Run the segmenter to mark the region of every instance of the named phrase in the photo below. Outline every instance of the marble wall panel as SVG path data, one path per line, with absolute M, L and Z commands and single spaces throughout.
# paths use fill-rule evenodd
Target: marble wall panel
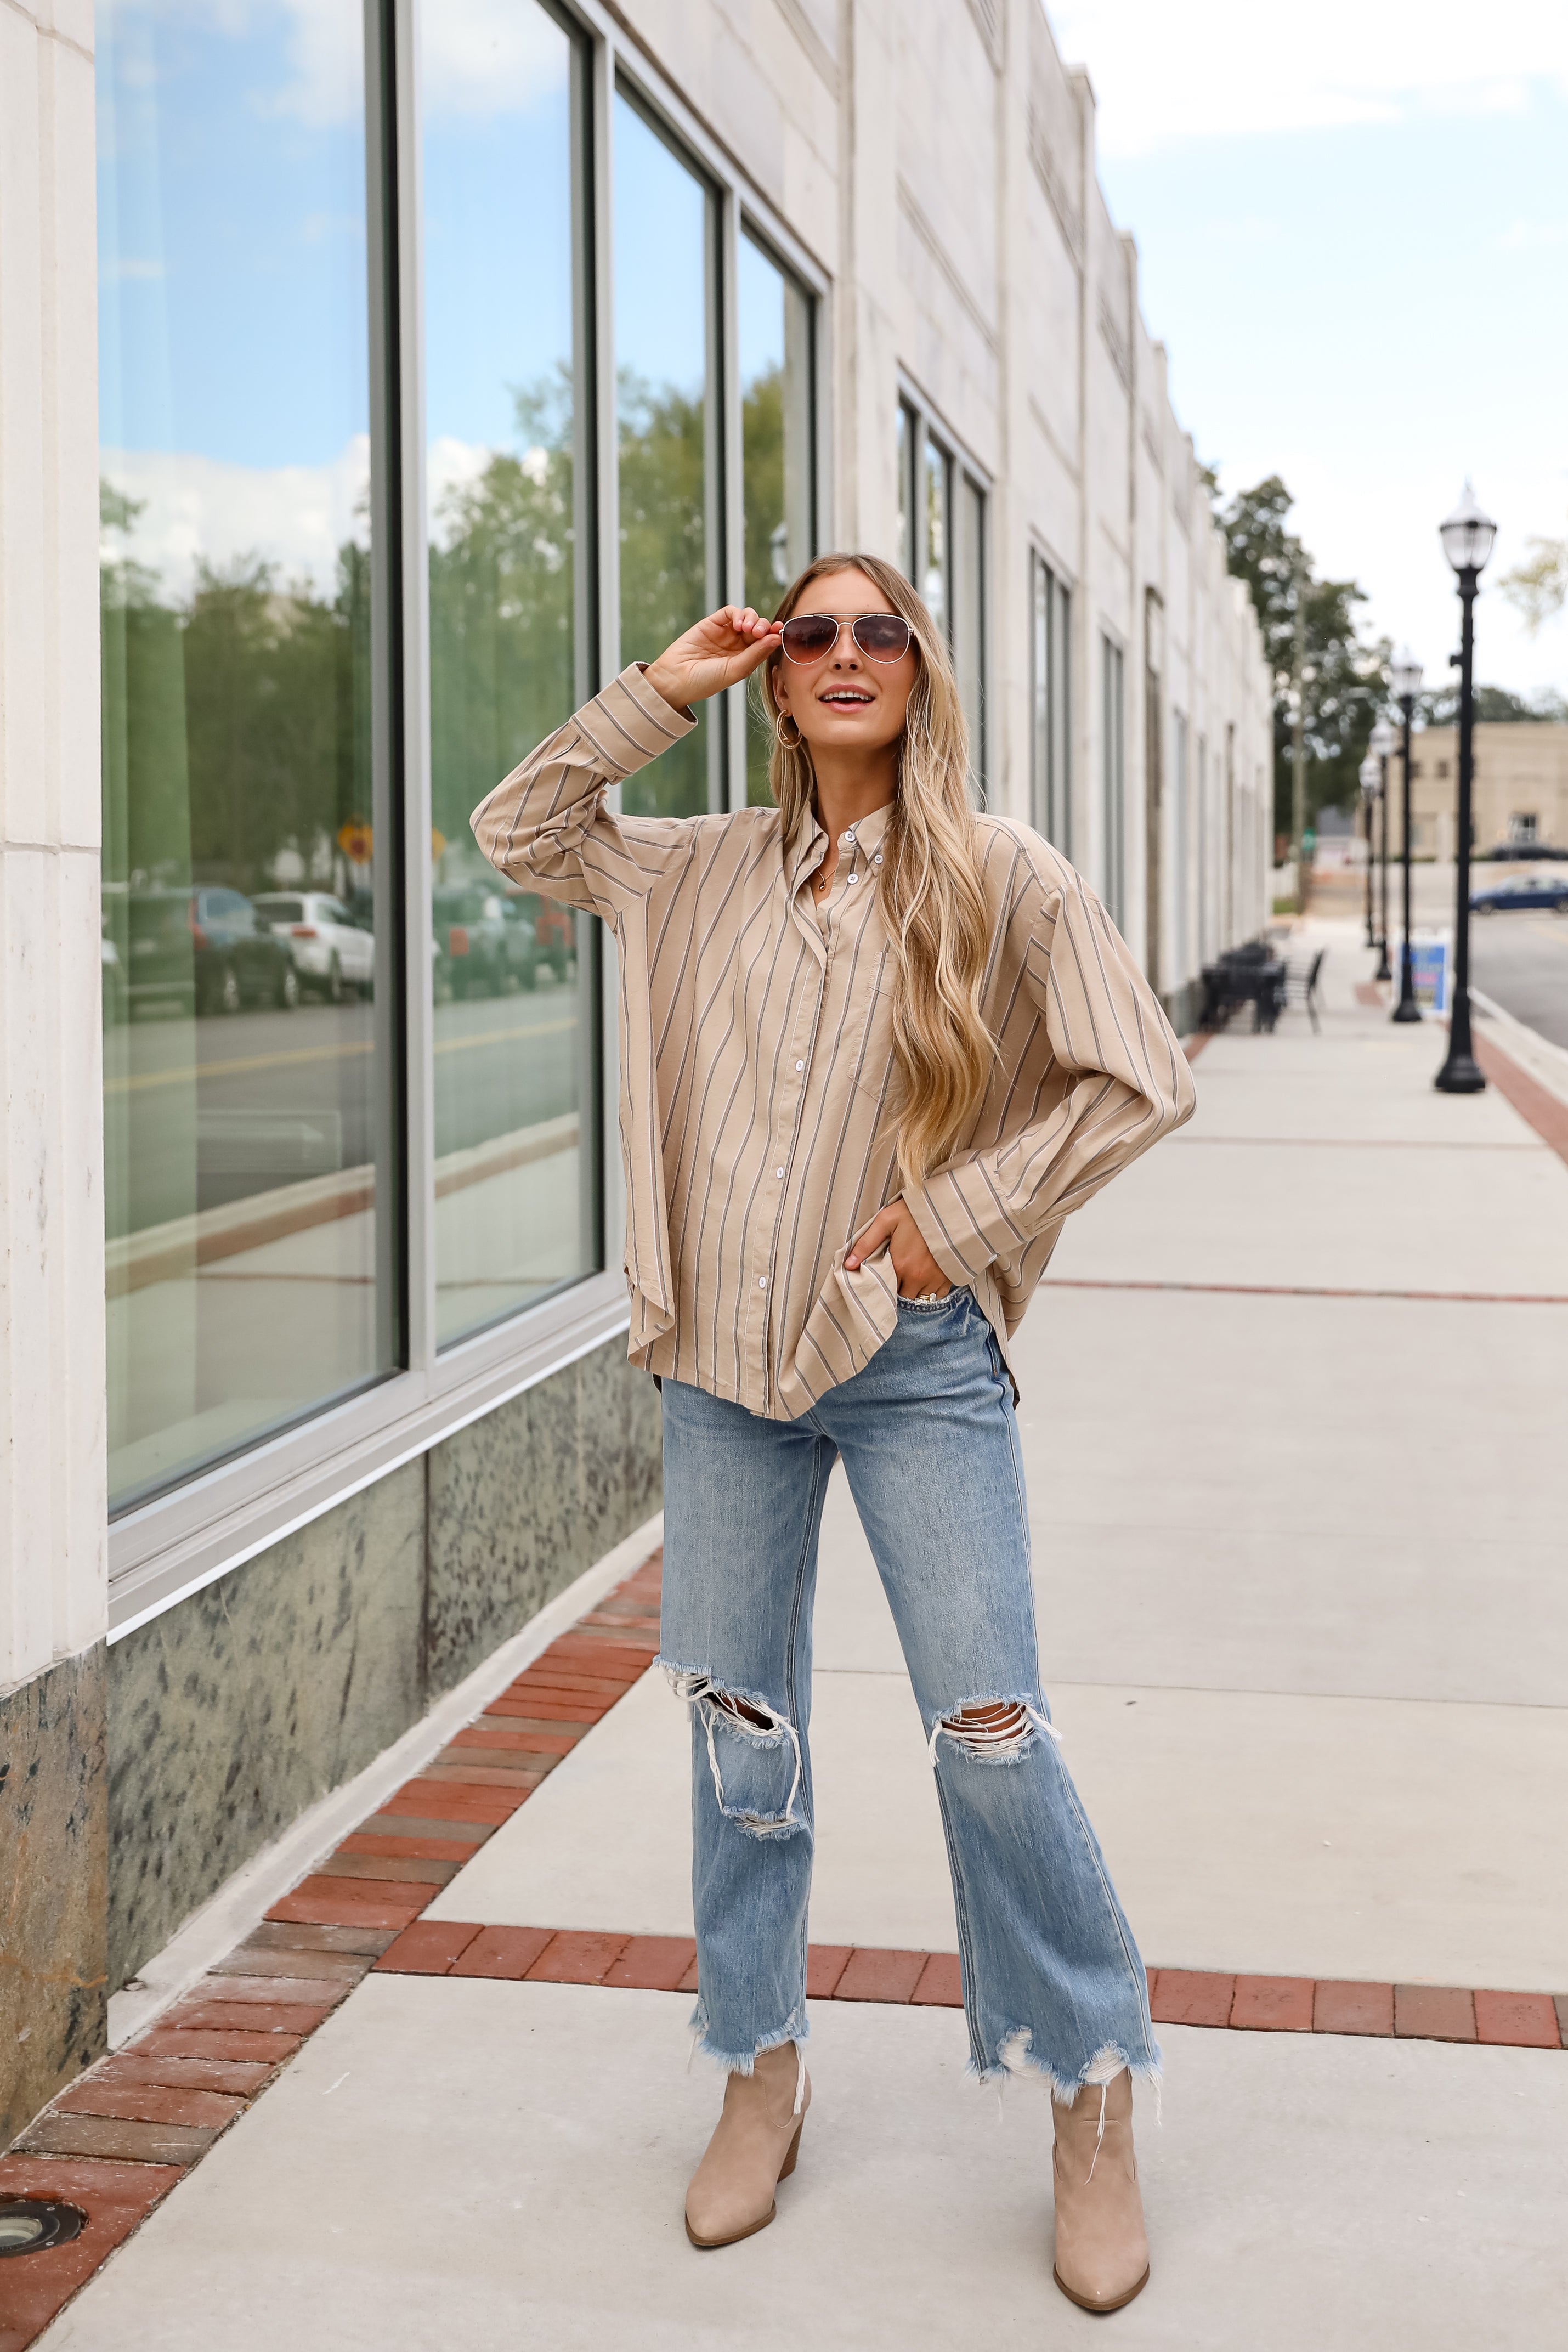
M 115 1644 L 109 1653 L 110 1964 L 112 1983 L 120 1985 L 235 1871 L 324 1794 L 357 1773 L 423 1712 L 424 1463 L 418 1460 L 387 1476 Z
M 617 1337 L 434 1449 L 429 1457 L 429 1560 L 426 1658 L 431 1698 L 454 1686 L 556 1594 L 658 1507 L 661 1491 L 659 1398 L 651 1378 L 626 1364 L 623 1339 Z
M 102 1643 L 59 1663 L 0 1698 L 0 2148 L 7 2145 L 49 2098 L 101 2053 L 105 2045 L 107 1983 L 105 1944 L 106 1864 L 105 1652 Z

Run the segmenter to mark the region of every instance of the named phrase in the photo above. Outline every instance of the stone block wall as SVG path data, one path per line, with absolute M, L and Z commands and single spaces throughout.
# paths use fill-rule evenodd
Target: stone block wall
M 652 1381 L 629 1366 L 617 1336 L 118 1642 L 108 1652 L 108 1984 L 118 1990 L 229 1876 L 315 1802 L 366 1766 L 554 1596 L 660 1507 L 660 1401 Z

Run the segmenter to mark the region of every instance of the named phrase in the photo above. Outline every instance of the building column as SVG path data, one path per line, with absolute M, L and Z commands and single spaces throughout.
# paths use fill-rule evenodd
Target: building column
M 32 8 L 0 8 L 0 1083 L 6 1112 L 0 1145 L 0 2146 L 103 2047 L 106 2007 L 104 1710 L 107 1536 L 104 1386 L 94 114 L 91 0 L 35 0 Z

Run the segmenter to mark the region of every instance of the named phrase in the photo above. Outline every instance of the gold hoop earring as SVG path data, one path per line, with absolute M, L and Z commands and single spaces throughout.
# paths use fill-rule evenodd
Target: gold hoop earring
M 774 724 L 774 731 L 779 749 L 787 751 L 800 748 L 802 739 L 797 723 L 790 713 L 786 712 L 777 715 Z M 796 730 L 793 741 L 786 740 L 781 730 L 787 718 Z

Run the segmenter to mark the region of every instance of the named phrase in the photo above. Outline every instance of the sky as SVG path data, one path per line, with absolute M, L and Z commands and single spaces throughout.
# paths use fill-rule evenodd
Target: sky
M 1500 531 L 1477 609 L 1477 677 L 1527 695 L 1547 686 L 1568 693 L 1568 615 L 1531 637 L 1494 584 L 1538 536 L 1568 536 L 1568 1 L 1318 0 L 1311 10 L 1242 0 L 1047 0 L 1062 58 L 1087 67 L 1098 103 L 1099 172 L 1113 217 L 1138 240 L 1145 320 L 1167 348 L 1176 411 L 1228 493 L 1278 472 L 1298 499 L 1292 522 L 1322 572 L 1360 582 L 1368 629 L 1413 645 L 1431 683 L 1444 682 L 1458 641 L 1457 596 L 1436 532 L 1469 476 Z

